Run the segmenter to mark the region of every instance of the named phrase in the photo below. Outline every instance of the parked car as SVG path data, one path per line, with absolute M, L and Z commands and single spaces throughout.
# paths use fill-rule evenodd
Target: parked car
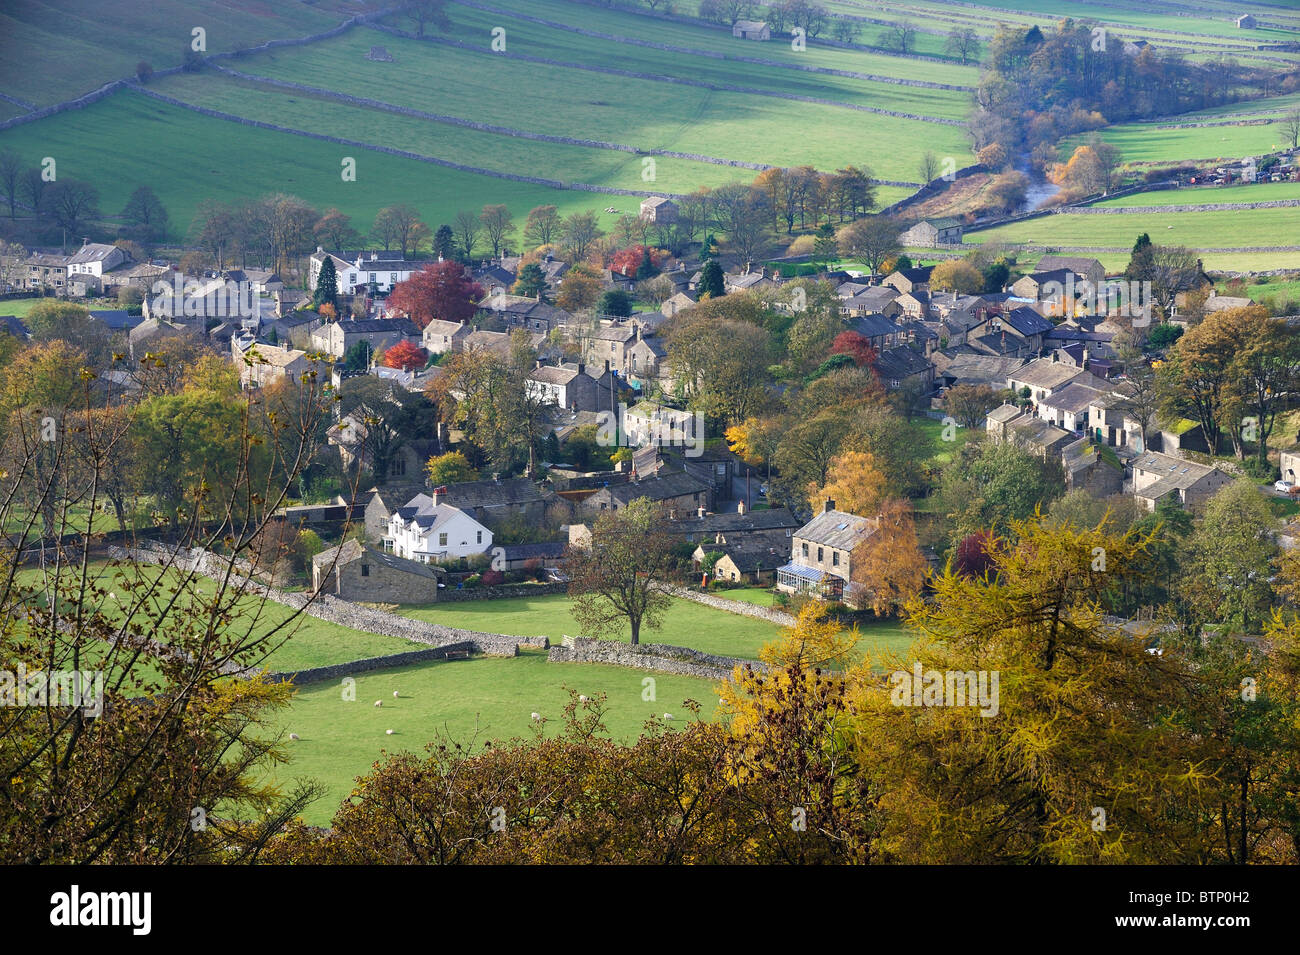
M 1285 480 L 1278 480 L 1273 485 L 1275 490 L 1281 493 L 1287 494 L 1291 493 L 1294 487 L 1292 483 Z

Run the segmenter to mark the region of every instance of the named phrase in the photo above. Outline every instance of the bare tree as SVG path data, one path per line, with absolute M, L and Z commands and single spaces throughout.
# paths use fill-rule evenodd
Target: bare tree
M 480 233 L 482 224 L 477 214 L 471 211 L 461 211 L 456 214 L 453 227 L 462 249 L 467 259 L 471 259 Z

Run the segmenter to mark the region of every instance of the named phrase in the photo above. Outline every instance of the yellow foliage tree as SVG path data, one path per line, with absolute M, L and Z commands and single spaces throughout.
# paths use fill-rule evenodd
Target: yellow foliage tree
M 815 507 L 822 501 L 829 499 L 834 501 L 836 509 L 863 517 L 876 516 L 888 495 L 887 479 L 876 464 L 874 456 L 868 452 L 848 451 L 831 458 L 828 483 L 819 488 L 814 481 L 808 485 L 809 499 Z
M 920 594 L 929 567 L 921 552 L 910 507 L 904 499 L 892 498 L 885 502 L 881 510 L 879 528 L 858 546 L 852 556 L 851 575 L 861 594 L 861 606 L 869 606 L 877 615 L 887 615 L 895 612 Z

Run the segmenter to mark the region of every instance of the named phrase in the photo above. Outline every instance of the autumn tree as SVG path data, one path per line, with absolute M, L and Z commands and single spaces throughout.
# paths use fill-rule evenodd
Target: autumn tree
M 465 267 L 458 262 L 444 261 L 428 265 L 394 287 L 388 298 L 389 308 L 405 314 L 421 329 L 434 319 L 463 323 L 473 317 L 485 293 L 482 287 L 468 275 Z
M 372 230 L 372 236 L 378 241 L 382 243 L 385 250 L 396 247 L 401 253 L 403 259 L 416 252 L 432 239 L 432 232 L 422 220 L 417 210 L 406 204 L 396 204 L 382 209 L 377 213 Z
M 672 601 L 668 593 L 668 576 L 674 549 L 673 539 L 663 531 L 663 515 L 658 505 L 647 498 L 639 498 L 617 511 L 602 514 L 593 525 L 589 546 L 584 549 L 572 549 L 565 567 L 570 579 L 571 614 L 587 635 L 607 635 L 619 633 L 629 627 L 631 644 L 638 645 L 642 629 L 657 630 Z
M 555 301 L 557 306 L 569 312 L 577 312 L 594 308 L 604 290 L 603 282 L 593 268 L 579 263 L 570 268 L 563 276 Z
M 324 212 L 312 228 L 317 242 L 327 251 L 339 251 L 355 249 L 361 245 L 361 234 L 352 225 L 351 218 L 336 208 L 331 207 Z
M 880 847 L 902 862 L 1168 862 L 1196 858 L 1201 849 L 1188 803 L 1198 805 L 1208 769 L 1196 764 L 1194 739 L 1173 730 L 1162 714 L 1189 702 L 1194 691 L 1193 667 L 1177 655 L 1151 656 L 1144 642 L 1104 617 L 1103 593 L 1141 549 L 1141 540 L 1096 529 L 1046 528 L 1032 521 L 1012 523 L 1016 546 L 991 552 L 995 569 L 987 576 L 940 575 L 933 579 L 933 600 L 909 605 L 908 624 L 919 637 L 905 654 L 872 660 L 892 673 L 887 681 L 863 681 L 854 702 L 862 716 L 855 724 L 882 811 Z M 1096 806 L 1105 811 L 1106 827 L 1096 827 Z M 1098 548 L 1107 556 L 1104 571 L 1093 557 Z
M 526 219 L 523 232 L 525 243 L 532 247 L 549 246 L 559 239 L 562 220 L 555 205 L 541 205 L 530 210 Z
M 599 226 L 596 215 L 593 211 L 574 212 L 564 219 L 559 227 L 559 241 L 563 249 L 570 257 L 573 262 L 585 260 L 593 250 L 596 242 L 606 234 Z
M 859 516 L 871 518 L 877 516 L 889 493 L 889 488 L 885 477 L 877 467 L 874 456 L 867 452 L 845 451 L 831 459 L 829 466 L 829 480 L 821 486 L 811 482 L 807 489 L 807 498 L 815 506 L 826 500 L 834 500 L 836 509 Z
M 982 428 L 988 413 L 1001 403 L 998 395 L 990 386 L 982 384 L 959 384 L 947 389 L 944 400 L 946 409 L 961 426 L 971 429 Z
M 881 616 L 895 613 L 919 595 L 927 575 L 928 565 L 920 550 L 910 506 L 905 499 L 892 497 L 883 501 L 879 509 L 879 522 L 875 530 L 855 548 L 851 556 L 851 578 L 860 603 Z
M 428 360 L 427 354 L 423 348 L 408 341 L 403 340 L 395 344 L 386 350 L 383 355 L 383 362 L 386 367 L 409 371 L 423 368 Z
M 942 261 L 933 268 L 930 281 L 931 289 L 937 291 L 956 292 L 960 294 L 973 294 L 983 290 L 985 282 L 983 274 L 970 262 L 963 259 Z
M 840 354 L 847 355 L 852 358 L 855 365 L 861 368 L 869 368 L 873 367 L 878 358 L 878 352 L 867 337 L 851 330 L 841 332 L 835 336 L 831 346 L 831 354 Z

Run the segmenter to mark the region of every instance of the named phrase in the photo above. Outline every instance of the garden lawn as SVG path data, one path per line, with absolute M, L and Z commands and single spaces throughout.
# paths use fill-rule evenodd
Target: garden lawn
M 570 699 L 567 687 L 586 696 L 607 695 L 606 726 L 612 738 L 627 742 L 638 738 L 646 720 L 669 712 L 680 722 L 691 716 L 681 705 L 688 697 L 701 703 L 701 718 L 712 719 L 718 697 L 712 681 L 607 665 L 548 663 L 544 653 L 526 652 L 515 658 L 483 657 L 460 661 L 443 661 L 357 674 L 355 702 L 344 702 L 338 682 L 314 684 L 299 689 L 289 707 L 274 716 L 276 729 L 283 732 L 291 763 L 278 769 L 273 777 L 287 789 L 290 779 L 312 777 L 327 786 L 327 795 L 307 810 L 305 817 L 310 824 L 325 825 L 352 788 L 354 777 L 368 772 L 384 752 L 420 752 L 441 731 L 478 751 L 484 742 L 532 735 L 534 711 L 545 718 L 544 733 L 556 736 L 563 728 L 563 709 Z M 383 708 L 373 707 L 374 700 L 383 700 Z M 643 698 L 653 688 L 654 700 Z M 288 741 L 290 731 L 301 739 Z

